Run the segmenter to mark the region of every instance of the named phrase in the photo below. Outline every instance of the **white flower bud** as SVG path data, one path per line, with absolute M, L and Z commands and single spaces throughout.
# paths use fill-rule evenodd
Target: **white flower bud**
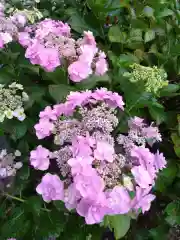
M 14 154 L 16 157 L 20 157 L 21 156 L 21 152 L 18 150 L 16 150 Z
M 13 112 L 9 109 L 4 112 L 5 115 L 8 119 L 12 119 L 13 117 Z
M 124 187 L 126 187 L 129 191 L 133 191 L 133 184 L 130 177 L 125 175 L 123 175 L 123 183 Z
M 14 165 L 15 170 L 16 169 L 20 169 L 23 165 L 22 162 L 16 162 Z

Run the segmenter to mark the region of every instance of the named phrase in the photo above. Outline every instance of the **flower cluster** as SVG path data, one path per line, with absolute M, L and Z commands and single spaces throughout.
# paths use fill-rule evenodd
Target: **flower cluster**
M 162 69 L 157 68 L 156 66 L 151 67 L 147 67 L 134 63 L 136 64 L 131 65 L 131 67 L 133 71 L 130 73 L 125 73 L 124 76 L 127 76 L 131 82 L 139 84 L 144 86 L 146 91 L 149 92 L 156 94 L 158 93 L 160 89 L 168 85 L 167 76 L 166 72 Z
M 10 179 L 16 175 L 17 170 L 21 168 L 22 166 L 22 162 L 18 161 L 15 161 L 15 159 L 21 156 L 21 155 L 20 151 L 17 150 L 13 153 L 8 153 L 6 149 L 2 150 L 1 149 L 0 156 L 0 186 L 1 190 L 5 188 L 3 187 L 10 187 L 11 185 L 11 181 Z
M 15 25 L 11 19 L 6 17 L 4 12 L 5 8 L 3 4 L 0 3 L 0 48 L 3 48 L 5 44 L 6 44 L 13 41 L 13 38 L 16 38 L 18 35 L 18 29 L 16 25 Z
M 7 87 L 4 87 L 4 85 L 0 85 L 0 122 L 3 122 L 5 118 L 11 119 L 14 117 L 21 121 L 22 121 L 25 119 L 26 115 L 25 115 L 23 106 L 24 102 L 28 101 L 29 98 L 26 92 L 23 91 L 23 87 L 21 84 L 17 84 L 15 81 Z
M 68 95 L 66 102 L 51 107 L 47 107 L 39 115 L 40 119 L 38 124 L 35 125 L 36 134 L 39 140 L 51 135 L 54 136 L 54 142 L 59 148 L 55 151 L 47 149 L 40 145 L 30 153 L 30 164 L 36 169 L 44 171 L 49 169 L 49 165 L 57 163 L 59 171 L 56 174 L 46 173 L 39 184 L 36 189 L 37 193 L 41 194 L 44 201 L 49 202 L 52 200 L 62 200 L 68 210 L 76 209 L 77 213 L 85 218 L 87 224 L 92 224 L 101 222 L 105 215 L 126 214 L 133 211 L 136 212 L 141 208 L 143 213 L 149 209 L 151 202 L 156 197 L 150 191 L 154 185 L 158 172 L 166 166 L 166 161 L 163 155 L 158 152 L 154 154 L 150 151 L 146 144 L 150 141 L 160 141 L 161 137 L 156 127 L 151 126 L 147 126 L 141 118 L 136 117 L 129 120 L 129 131 L 127 135 L 114 136 L 114 131 L 118 125 L 117 111 L 123 111 L 124 102 L 121 96 L 104 88 L 93 91 L 73 92 Z
M 99 50 L 96 45 L 95 39 L 91 31 L 84 32 L 84 38 L 76 40 L 71 37 L 70 28 L 68 24 L 63 22 L 49 19 L 46 19 L 36 24 L 26 27 L 23 31 L 19 33 L 19 43 L 27 49 L 25 54 L 26 58 L 30 59 L 31 63 L 40 65 L 47 71 L 54 71 L 58 66 L 63 65 L 68 66 L 68 71 L 70 79 L 75 82 L 79 82 L 83 80 L 93 73 L 97 75 L 103 75 L 108 69 L 105 53 Z
M 3 48 L 6 44 L 18 39 L 18 35 L 19 31 L 23 31 L 22 30 L 28 22 L 33 23 L 37 18 L 38 20 L 41 19 L 43 17 L 39 10 L 34 7 L 32 10 L 23 9 L 25 10 L 20 10 L 13 8 L 8 9 L 8 16 L 6 16 L 5 11 L 6 10 L 5 3 L 0 3 L 0 48 Z

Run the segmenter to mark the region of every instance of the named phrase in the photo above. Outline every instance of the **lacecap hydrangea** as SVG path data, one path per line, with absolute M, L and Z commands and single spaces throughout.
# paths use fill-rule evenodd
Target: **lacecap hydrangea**
M 152 153 L 148 147 L 148 143 L 152 144 L 157 141 L 161 141 L 161 136 L 157 128 L 153 124 L 149 126 L 139 117 L 130 118 L 128 122 L 129 130 L 126 135 L 121 134 L 115 135 L 114 132 L 118 125 L 119 121 L 117 117 L 117 113 L 124 110 L 124 103 L 121 96 L 104 88 L 100 88 L 93 91 L 72 92 L 68 95 L 65 103 L 57 104 L 52 107 L 48 106 L 39 114 L 40 120 L 35 126 L 36 134 L 39 140 L 46 138 L 52 141 L 52 135 L 57 148 L 48 149 L 40 145 L 30 153 L 30 163 L 36 170 L 47 171 L 42 178 L 36 189 L 37 193 L 40 194 L 45 202 L 60 200 L 64 202 L 67 209 L 75 209 L 79 215 L 84 217 L 87 224 L 93 224 L 101 222 L 106 215 L 126 214 L 139 211 L 141 209 L 143 213 L 149 210 L 151 203 L 155 198 L 151 191 L 157 177 L 159 171 L 166 167 L 166 160 L 161 152 Z M 48 172 L 49 167 L 55 164 L 59 167 L 56 173 Z
M 79 82 L 85 79 L 92 74 L 101 75 L 105 74 L 108 70 L 108 66 L 105 53 L 101 51 L 97 48 L 96 42 L 92 32 L 86 30 L 83 37 L 76 40 L 71 36 L 71 29 L 69 25 L 61 21 L 49 19 L 46 19 L 35 24 L 25 27 L 23 31 L 19 32 L 19 43 L 26 48 L 25 57 L 29 59 L 32 64 L 37 64 L 43 67 L 47 71 L 51 72 L 55 70 L 58 66 L 67 66 L 68 70 L 69 78 L 75 82 Z

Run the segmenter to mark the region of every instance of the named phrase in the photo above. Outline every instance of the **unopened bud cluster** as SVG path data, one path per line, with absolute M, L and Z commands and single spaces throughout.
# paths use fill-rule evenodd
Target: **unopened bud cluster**
M 142 86 L 145 90 L 146 91 L 154 94 L 157 95 L 160 89 L 168 85 L 167 76 L 166 72 L 162 69 L 156 67 L 158 66 L 148 67 L 147 67 L 134 63 L 136 64 L 131 65 L 132 71 L 131 73 L 125 73 L 124 76 L 128 77 L 131 82 L 136 83 L 140 86 Z
M 0 85 L 0 122 L 3 122 L 5 118 L 10 119 L 11 119 L 14 117 L 21 121 L 22 121 L 25 119 L 26 115 L 25 115 L 23 106 L 25 102 L 29 100 L 29 98 L 26 92 L 23 91 L 23 87 L 22 85 L 15 82 L 14 82 L 7 87 L 3 86 L 5 85 Z

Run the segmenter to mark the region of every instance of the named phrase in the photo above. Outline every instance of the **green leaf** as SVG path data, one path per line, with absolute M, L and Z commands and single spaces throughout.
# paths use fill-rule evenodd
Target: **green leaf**
M 111 228 L 109 229 L 114 230 L 115 238 L 118 239 L 119 239 L 125 236 L 128 231 L 130 227 L 130 223 L 131 219 L 130 216 L 126 215 L 116 215 L 112 216 L 106 216 L 104 220 L 104 224 L 105 226 Z
M 177 156 L 180 158 L 180 135 L 179 137 L 178 133 L 172 133 L 171 136 L 171 138 L 174 144 L 174 150 Z
M 27 130 L 27 127 L 24 121 L 22 122 L 16 122 L 16 124 L 12 124 L 14 125 L 10 126 L 10 128 L 9 131 L 10 129 L 11 138 L 15 141 L 22 138 L 26 134 Z
M 155 189 L 161 192 L 165 192 L 168 186 L 170 186 L 175 178 L 176 178 L 176 175 L 178 170 L 176 165 L 171 163 L 171 164 L 168 165 L 167 168 L 164 169 L 160 172 L 156 181 L 156 184 Z
M 40 214 L 41 208 L 43 204 L 42 199 L 41 201 L 40 197 L 36 196 L 32 196 L 26 200 L 24 204 L 24 210 L 25 208 L 26 212 L 30 212 L 31 213 L 36 217 Z
M 66 217 L 58 211 L 57 210 L 53 210 L 49 213 L 41 211 L 40 216 L 37 220 L 36 222 L 35 231 L 35 236 L 38 238 L 36 239 L 41 239 L 47 237 L 56 236 L 54 237 L 59 237 L 64 228 L 66 221 Z
M 58 85 L 49 85 L 49 92 L 52 98 L 58 103 L 65 99 L 68 94 L 72 91 L 75 91 L 75 88 L 68 85 L 60 84 Z
M 155 39 L 155 31 L 150 29 L 146 32 L 145 33 L 144 39 L 145 43 L 149 42 Z
M 93 28 L 88 24 L 87 23 L 83 17 L 77 10 L 77 9 L 72 8 L 68 8 L 66 12 L 66 13 L 69 17 L 68 23 L 70 24 L 71 28 L 77 32 L 82 34 L 84 31 L 88 31 L 88 30 L 92 31 L 95 36 L 99 35 L 99 34 L 97 30 Z
M 28 233 L 30 226 L 30 222 L 25 215 L 24 212 L 23 208 L 17 207 L 16 208 L 15 207 L 11 213 L 10 218 L 11 219 L 7 219 L 6 222 L 1 225 L 0 233 L 1 239 L 6 239 L 11 237 L 23 239 L 24 235 Z
M 180 89 L 180 85 L 176 84 L 168 84 L 167 86 L 161 89 L 160 96 L 162 97 L 167 96 L 171 96 L 171 94 L 176 92 Z
M 66 71 L 61 67 L 59 67 L 54 70 L 56 71 L 50 72 L 43 72 L 43 79 L 52 81 L 53 82 L 57 84 L 66 84 L 67 82 L 68 77 L 67 76 Z
M 109 29 L 108 36 L 110 41 L 112 42 L 121 43 L 125 43 L 127 39 L 127 37 L 126 33 L 121 31 L 118 25 L 114 26 L 113 26 Z
M 171 215 L 174 216 L 178 216 L 179 215 L 180 217 L 180 201 L 176 200 L 178 201 L 174 201 L 168 204 L 165 210 L 166 213 L 171 216 Z
M 98 76 L 92 75 L 88 78 L 81 82 L 76 84 L 76 86 L 77 88 L 82 90 L 91 89 L 95 87 L 98 83 L 104 83 L 102 82 L 107 83 L 108 81 L 108 84 L 111 80 L 108 74 L 104 74 L 103 76 Z
M 151 117 L 155 120 L 157 125 L 160 125 L 161 123 L 166 121 L 167 119 L 167 115 L 163 108 L 158 107 L 154 106 L 150 107 L 152 106 L 149 106 L 149 111 L 151 115 Z
M 174 15 L 175 13 L 170 9 L 167 8 L 163 9 L 163 11 L 159 12 L 158 11 L 157 17 L 161 18 Z
M 57 210 L 61 212 L 66 212 L 67 210 L 65 207 L 65 206 L 64 202 L 57 200 L 59 201 L 53 201 L 53 203 Z

